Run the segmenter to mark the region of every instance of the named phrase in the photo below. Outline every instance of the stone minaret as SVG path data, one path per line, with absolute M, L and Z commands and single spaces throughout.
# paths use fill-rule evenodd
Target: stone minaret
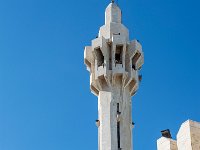
M 119 7 L 112 1 L 106 9 L 105 16 L 105 25 L 102 26 L 99 31 L 98 37 L 92 40 L 92 46 L 86 46 L 84 52 L 84 61 L 90 74 L 90 88 L 92 93 L 98 96 L 98 120 L 96 120 L 96 124 L 98 127 L 98 140 L 99 150 L 132 150 L 132 129 L 134 125 L 132 121 L 132 105 L 131 98 L 136 92 L 139 86 L 140 81 L 142 76 L 138 74 L 144 62 L 144 59 L 141 44 L 137 40 L 129 41 L 129 32 L 127 28 L 122 24 L 121 17 L 122 13 Z

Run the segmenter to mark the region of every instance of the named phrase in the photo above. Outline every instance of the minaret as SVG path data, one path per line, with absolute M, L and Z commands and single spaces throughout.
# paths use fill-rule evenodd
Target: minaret
M 90 74 L 90 88 L 92 93 L 98 96 L 98 120 L 96 120 L 96 124 L 98 128 L 98 140 L 99 150 L 132 150 L 132 129 L 134 125 L 132 121 L 132 105 L 131 98 L 136 92 L 139 86 L 139 83 L 141 79 L 141 75 L 139 75 L 139 71 L 144 63 L 144 59 L 141 44 L 137 40 L 129 41 L 129 32 L 127 28 L 122 24 L 122 14 L 120 8 L 112 1 L 106 9 L 105 16 L 105 25 L 102 26 L 99 31 L 98 37 L 92 40 L 92 46 L 86 46 L 84 52 L 84 61 Z

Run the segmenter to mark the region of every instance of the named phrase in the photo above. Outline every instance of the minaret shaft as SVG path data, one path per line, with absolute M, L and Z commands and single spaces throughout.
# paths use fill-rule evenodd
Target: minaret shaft
M 121 88 L 121 84 L 117 84 L 110 92 L 104 91 L 100 91 L 98 101 L 98 114 L 100 122 L 99 131 L 99 139 L 100 145 L 99 150 L 115 150 L 119 148 L 123 148 L 123 150 L 131 150 L 132 148 L 132 135 L 131 137 L 132 127 L 131 106 L 131 97 L 128 89 L 123 89 Z

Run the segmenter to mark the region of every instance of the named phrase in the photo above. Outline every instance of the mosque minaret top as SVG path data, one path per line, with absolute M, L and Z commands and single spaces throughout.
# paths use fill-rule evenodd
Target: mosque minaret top
M 106 17 L 105 22 L 106 20 L 105 24 L 108 24 L 112 22 L 115 23 L 121 23 L 121 17 L 122 19 L 121 13 L 122 15 L 121 10 L 117 5 L 118 4 L 112 3 L 110 3 L 106 9 L 105 16 Z
M 119 36 L 125 38 L 125 40 L 129 42 L 129 32 L 127 28 L 122 24 L 122 12 L 121 10 L 116 3 L 112 3 L 112 1 L 107 7 L 105 11 L 105 24 L 101 27 L 100 28 L 98 37 L 104 37 L 106 39 L 112 39 L 113 37 L 113 35 L 117 35 L 118 34 L 122 36 Z

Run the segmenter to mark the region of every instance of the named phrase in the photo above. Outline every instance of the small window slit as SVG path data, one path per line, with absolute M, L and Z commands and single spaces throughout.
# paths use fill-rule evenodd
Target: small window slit
M 120 149 L 120 121 L 117 121 L 117 137 L 118 149 Z M 117 114 L 120 114 L 119 107 L 119 103 L 117 103 Z

